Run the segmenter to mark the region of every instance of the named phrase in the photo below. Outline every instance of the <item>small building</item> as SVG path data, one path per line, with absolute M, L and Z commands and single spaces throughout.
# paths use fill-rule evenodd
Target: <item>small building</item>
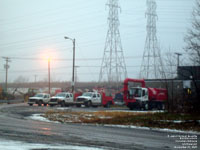
M 200 66 L 182 66 L 178 67 L 178 79 L 181 80 L 200 80 Z

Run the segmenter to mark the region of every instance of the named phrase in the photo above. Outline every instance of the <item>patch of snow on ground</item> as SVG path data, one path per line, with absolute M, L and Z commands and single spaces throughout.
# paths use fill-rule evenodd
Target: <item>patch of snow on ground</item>
M 124 112 L 137 113 L 153 113 L 162 112 L 162 113 L 166 111 L 160 110 L 155 110 L 147 111 L 133 110 L 106 110 L 106 112 Z
M 51 121 L 46 118 L 40 115 L 43 115 L 41 114 L 34 114 L 30 116 L 27 118 L 31 118 L 29 119 L 40 121 L 49 122 L 60 123 L 56 121 Z
M 0 139 L 0 149 L 3 150 L 26 150 L 39 149 L 37 150 L 41 149 L 56 150 L 56 149 L 59 150 L 105 150 L 101 148 L 90 147 L 82 146 L 63 145 L 55 145 L 57 144 L 52 145 L 42 144 L 32 143 L 28 143 L 17 141 L 12 141 L 4 140 Z
M 65 108 L 59 107 L 55 109 L 62 110 L 67 110 L 71 111 L 71 108 Z
M 158 131 L 166 132 L 179 133 L 185 133 L 200 135 L 200 132 L 192 131 L 185 131 L 172 129 L 162 128 L 164 129 L 159 128 L 155 128 L 145 127 L 134 126 L 128 125 L 110 125 L 108 124 L 103 126 L 112 127 L 124 128 L 139 129 L 147 130 Z

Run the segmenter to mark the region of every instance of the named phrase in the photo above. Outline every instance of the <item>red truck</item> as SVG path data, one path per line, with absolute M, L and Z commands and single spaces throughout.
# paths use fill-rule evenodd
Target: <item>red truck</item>
M 135 107 L 136 108 L 147 110 L 155 108 L 161 110 L 161 109 L 165 109 L 165 103 L 168 98 L 167 90 L 166 89 L 158 88 L 149 88 L 145 87 L 145 83 L 144 79 L 134 79 L 126 78 L 124 81 L 124 95 L 123 95 L 126 106 L 130 108 L 132 111 Z M 130 87 L 129 83 L 139 83 L 142 85 L 138 87 Z

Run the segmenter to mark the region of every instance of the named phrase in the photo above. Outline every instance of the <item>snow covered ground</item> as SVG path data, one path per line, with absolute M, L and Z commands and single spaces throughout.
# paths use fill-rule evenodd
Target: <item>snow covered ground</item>
M 98 148 L 82 146 L 63 145 L 52 145 L 42 144 L 32 143 L 28 143 L 17 141 L 11 141 L 0 139 L 0 150 L 31 150 L 35 149 L 34 150 L 40 149 L 57 150 L 104 150 L 106 149 Z

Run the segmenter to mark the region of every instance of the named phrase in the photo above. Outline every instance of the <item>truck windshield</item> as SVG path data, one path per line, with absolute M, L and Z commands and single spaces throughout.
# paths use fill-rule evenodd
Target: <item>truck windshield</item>
M 43 94 L 37 94 L 33 97 L 43 97 Z
M 92 95 L 92 93 L 83 93 L 82 97 L 83 96 L 86 96 L 91 97 Z
M 56 94 L 56 97 L 65 97 L 65 94 L 63 93 L 60 93 Z
M 137 97 L 141 97 L 142 95 L 142 90 L 138 88 L 132 88 L 129 90 L 129 94 L 132 96 Z

